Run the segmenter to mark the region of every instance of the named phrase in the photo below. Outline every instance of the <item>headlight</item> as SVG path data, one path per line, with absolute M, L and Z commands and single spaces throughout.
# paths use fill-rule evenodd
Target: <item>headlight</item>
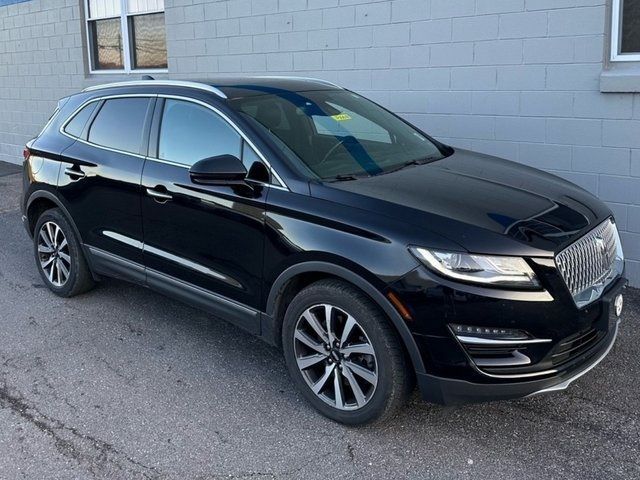
M 495 256 L 487 256 L 459 253 L 434 251 L 418 247 L 409 247 L 412 254 L 433 271 L 445 277 L 460 281 L 493 286 L 503 286 L 515 288 L 539 288 L 539 283 L 534 273 L 524 259 L 517 257 Z

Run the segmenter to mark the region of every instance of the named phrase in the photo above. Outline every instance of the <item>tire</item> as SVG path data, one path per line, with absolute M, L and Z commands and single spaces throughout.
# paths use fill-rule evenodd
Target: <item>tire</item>
M 37 267 L 44 282 L 51 291 L 60 297 L 72 297 L 88 291 L 95 285 L 79 241 L 74 230 L 65 216 L 58 208 L 53 208 L 42 213 L 36 224 L 33 237 L 34 243 L 34 253 Z
M 282 341 L 285 360 L 291 377 L 306 399 L 323 415 L 335 421 L 350 425 L 361 425 L 391 419 L 406 401 L 413 388 L 414 375 L 399 336 L 384 313 L 363 293 L 348 283 L 338 280 L 321 280 L 307 287 L 298 293 L 287 308 L 282 329 Z M 331 317 L 332 335 L 328 335 L 326 327 L 326 317 Z M 333 345 L 328 349 L 327 342 L 333 338 Z

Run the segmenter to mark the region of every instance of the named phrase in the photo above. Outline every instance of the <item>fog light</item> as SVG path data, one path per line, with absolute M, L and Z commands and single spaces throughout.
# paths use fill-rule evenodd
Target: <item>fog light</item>
M 614 305 L 615 315 L 620 318 L 623 308 L 623 306 L 624 302 L 622 294 L 618 294 L 615 298 L 614 301 Z
M 455 324 L 449 324 L 451 331 L 462 344 L 469 345 L 498 345 L 502 346 L 511 345 L 519 345 L 543 343 L 551 342 L 551 339 L 534 337 L 527 332 L 522 330 L 494 327 L 484 327 Z
M 455 324 L 450 324 L 451 329 L 456 336 L 466 336 L 487 338 L 505 340 L 523 340 L 531 337 L 527 333 L 520 330 L 509 329 L 493 327 L 484 327 Z

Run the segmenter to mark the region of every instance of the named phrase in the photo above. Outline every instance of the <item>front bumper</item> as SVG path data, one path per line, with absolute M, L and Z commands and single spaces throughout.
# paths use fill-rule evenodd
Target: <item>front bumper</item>
M 478 383 L 462 379 L 448 378 L 426 373 L 418 374 L 417 379 L 423 398 L 428 401 L 435 403 L 449 405 L 519 398 L 553 391 L 564 390 L 573 382 L 591 370 L 603 360 L 613 347 L 618 331 L 620 318 L 613 318 L 613 303 L 616 296 L 620 294 L 626 283 L 626 279 L 621 278 L 612 285 L 598 302 L 602 302 L 602 315 L 609 319 L 609 329 L 605 337 L 590 349 L 571 361 L 571 366 L 565 370 L 540 378 L 519 380 L 510 382 L 502 381 Z

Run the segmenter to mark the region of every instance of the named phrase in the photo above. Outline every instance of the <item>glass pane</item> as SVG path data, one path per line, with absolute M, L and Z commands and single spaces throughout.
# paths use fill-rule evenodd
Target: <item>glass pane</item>
M 119 16 L 121 12 L 121 4 L 120 0 L 89 0 L 88 4 L 89 7 L 88 18 L 101 18 L 106 17 Z
M 640 53 L 640 0 L 623 0 L 622 17 L 621 49 L 621 53 Z
M 382 142 L 391 144 L 391 140 L 389 132 L 379 125 L 348 109 L 344 108 L 334 103 L 326 103 L 342 113 L 329 117 L 322 115 L 312 115 L 316 131 L 321 135 L 328 135 L 342 137 L 352 135 L 358 139 Z M 349 129 L 343 128 L 342 122 L 349 122 Z
M 128 152 L 140 153 L 140 149 L 143 127 L 146 115 L 149 99 L 145 98 L 123 98 L 119 99 L 107 100 L 103 105 L 90 128 L 88 140 L 93 143 Z
M 139 15 L 131 17 L 131 38 L 133 58 L 133 68 L 138 69 L 163 68 L 167 68 L 167 54 L 165 30 L 164 13 L 156 13 L 158 14 Z
M 84 129 L 86 123 L 93 112 L 98 102 L 92 102 L 75 115 L 75 117 L 67 124 L 65 128 L 65 132 L 71 135 L 76 137 L 80 137 Z
M 239 95 L 228 102 L 236 110 L 251 116 L 268 131 L 271 136 L 276 137 L 298 156 L 303 168 L 312 171 L 318 178 L 331 179 L 339 175 L 354 176 L 370 176 L 394 170 L 408 163 L 424 163 L 442 158 L 443 154 L 433 142 L 412 127 L 372 102 L 354 93 L 341 90 L 300 91 L 293 95 L 277 93 Z M 251 92 L 254 87 L 244 86 L 246 92 Z
M 172 161 L 187 165 L 192 165 L 202 159 L 224 154 L 229 154 L 240 158 L 241 139 L 238 133 L 224 120 L 209 109 L 193 103 L 175 100 L 166 100 L 162 119 L 159 143 L 159 158 Z
M 100 20 L 90 22 L 92 45 L 91 44 L 92 51 L 93 67 L 95 70 L 108 69 L 124 69 L 121 27 L 121 23 L 119 18 L 114 19 Z
M 127 5 L 127 12 L 131 14 L 132 13 L 141 13 L 159 11 L 164 11 L 164 0 L 128 0 Z

